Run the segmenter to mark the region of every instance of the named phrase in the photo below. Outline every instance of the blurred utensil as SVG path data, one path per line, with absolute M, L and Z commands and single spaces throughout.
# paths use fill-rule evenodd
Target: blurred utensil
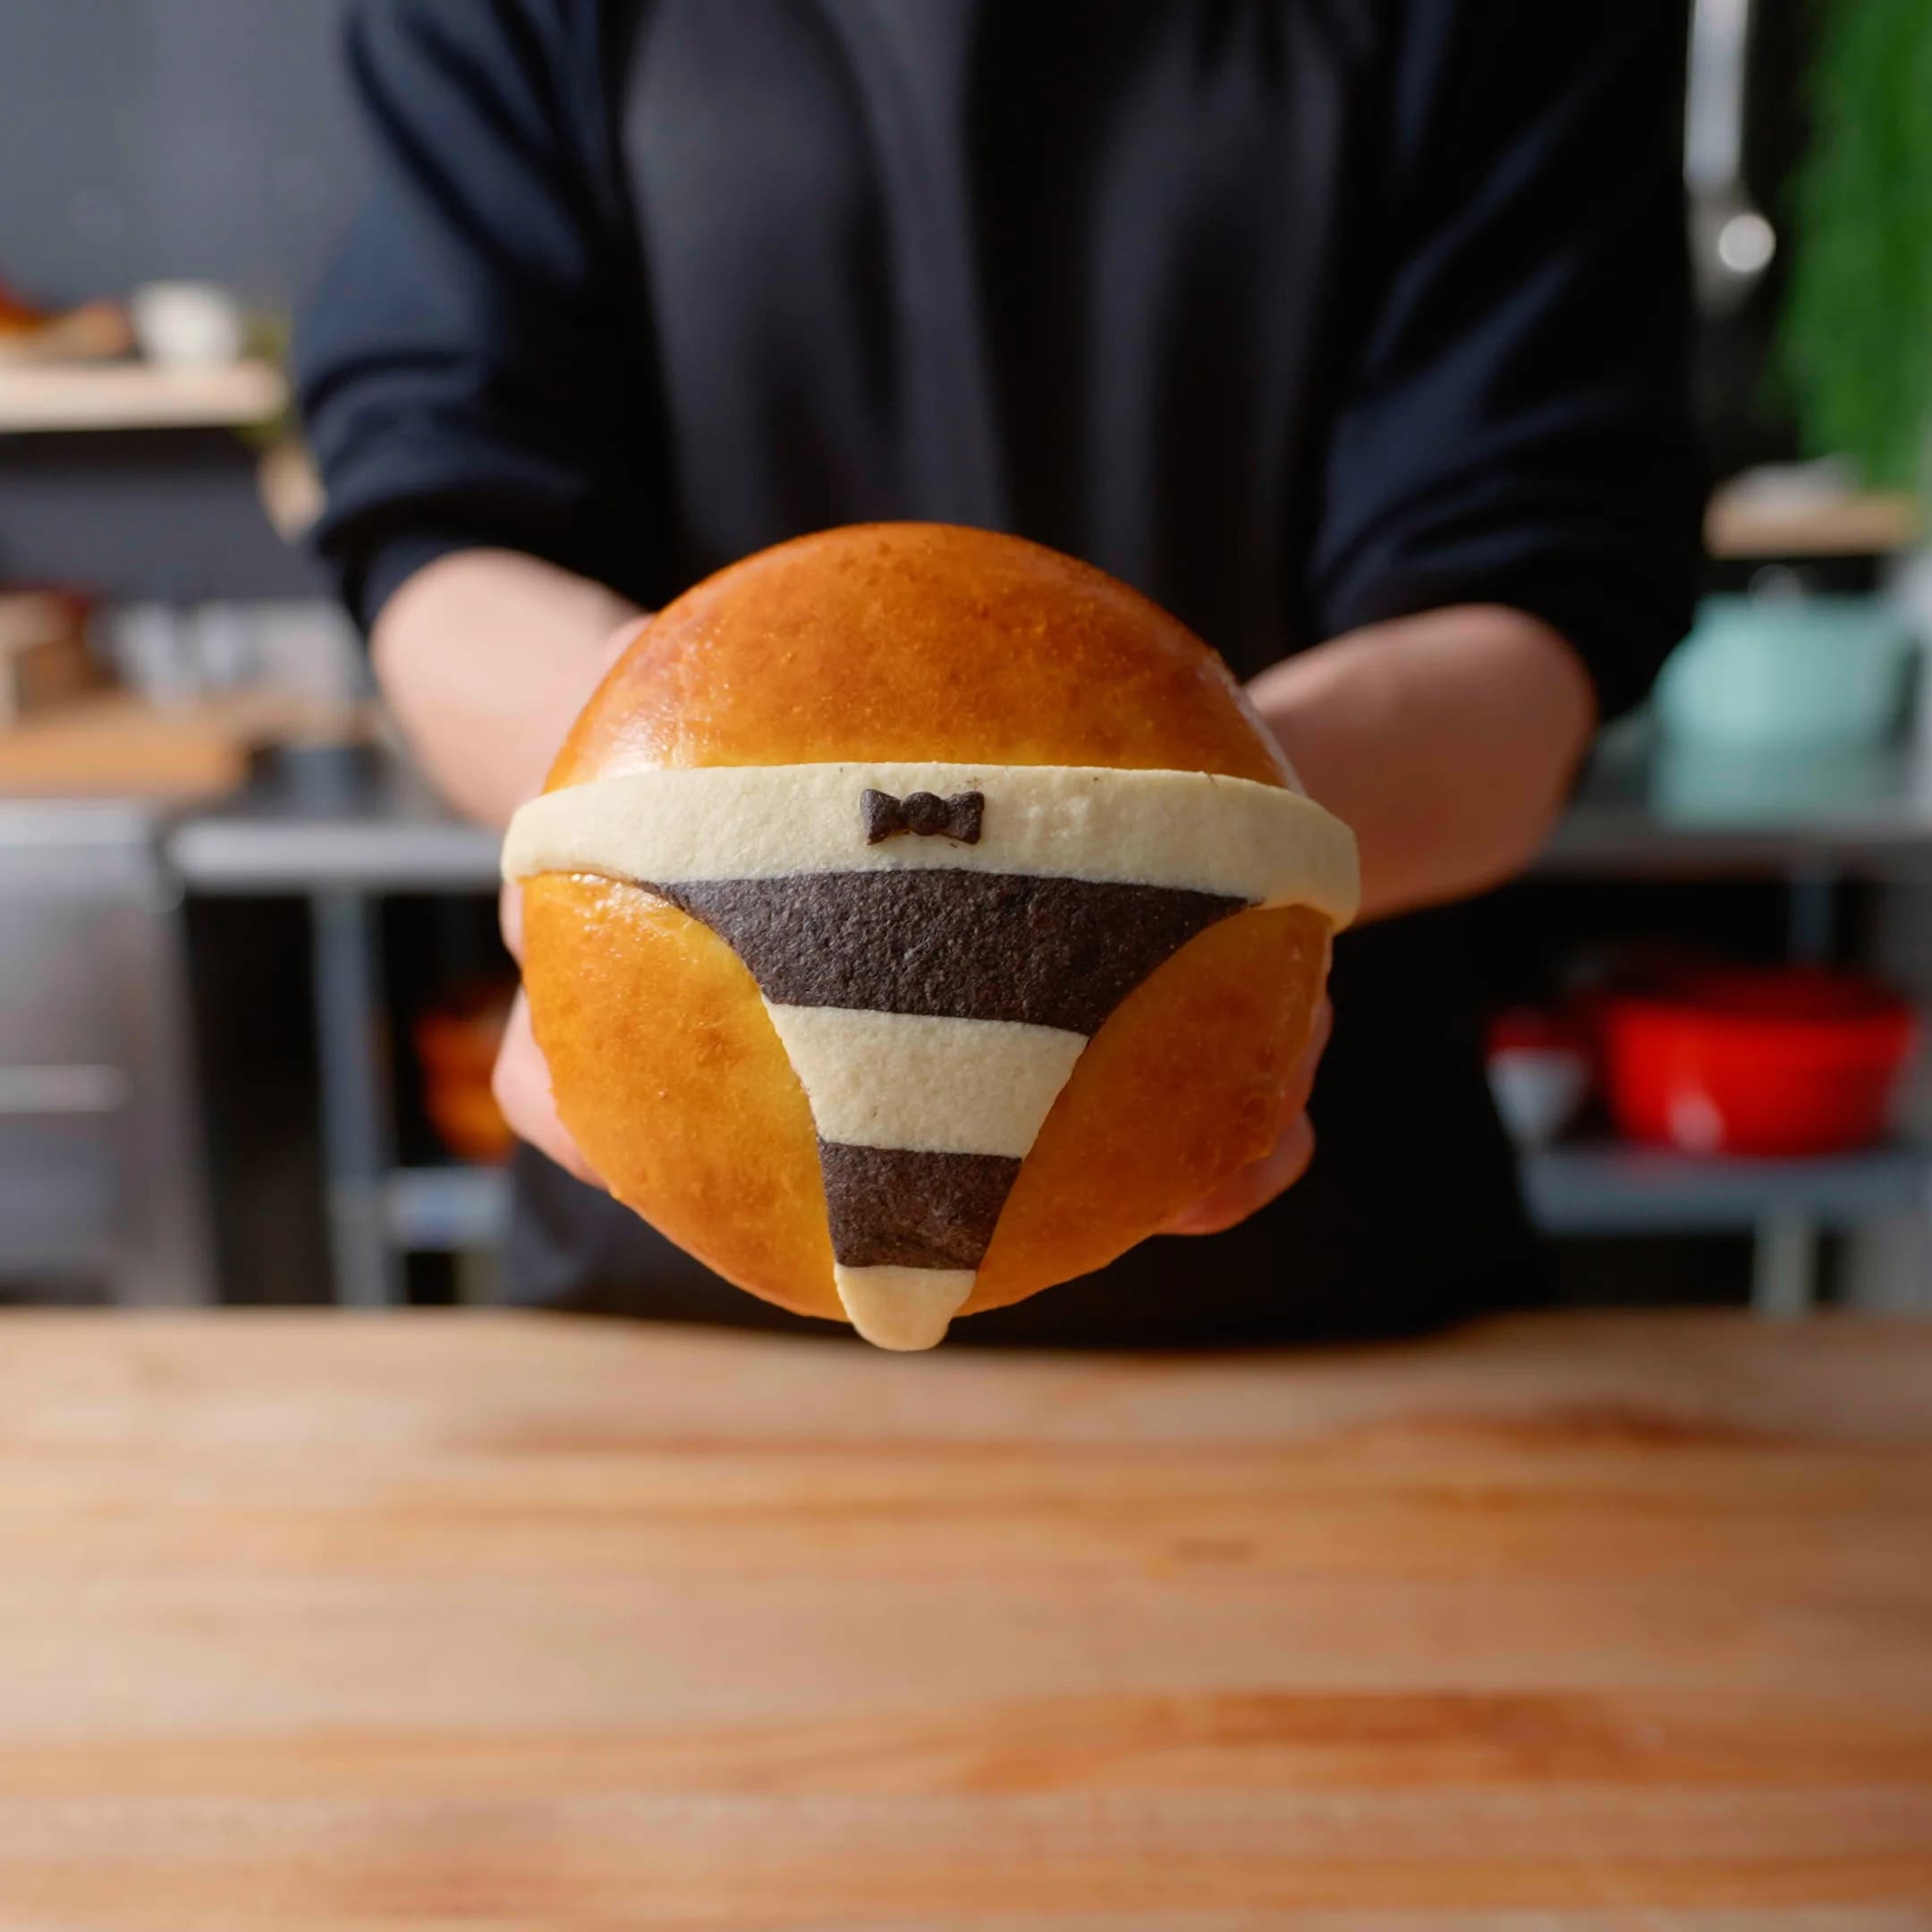
M 1520 1147 L 1533 1148 L 1548 1145 L 1572 1123 L 1589 1092 L 1594 1073 L 1589 1043 L 1581 1030 L 1560 1015 L 1534 1008 L 1513 1008 L 1496 1017 L 1488 1030 L 1486 1052 L 1487 1079 L 1496 1108 L 1512 1140 Z
M 1711 313 L 1724 313 L 1739 307 L 1769 267 L 1778 247 L 1775 229 L 1750 196 L 1743 169 L 1752 0 L 1695 0 L 1690 32 L 1684 164 L 1685 182 L 1690 192 L 1693 266 L 1700 303 Z

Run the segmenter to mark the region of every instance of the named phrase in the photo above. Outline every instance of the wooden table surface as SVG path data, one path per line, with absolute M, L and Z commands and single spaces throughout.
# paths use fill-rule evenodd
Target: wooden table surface
M 1902 1932 L 1932 1927 L 1932 1323 L 1761 1325 L 1724 1316 L 1537 1318 L 1386 1351 L 1180 1360 L 880 1356 L 843 1346 L 502 1316 L 21 1316 L 0 1318 L 0 1927 L 315 1932 L 653 1927 L 1028 1932 Z

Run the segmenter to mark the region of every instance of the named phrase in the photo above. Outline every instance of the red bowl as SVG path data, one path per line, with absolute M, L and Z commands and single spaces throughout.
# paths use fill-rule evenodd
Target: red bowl
M 412 1025 L 412 1039 L 423 1075 L 425 1111 L 432 1127 L 447 1149 L 458 1158 L 485 1165 L 507 1160 L 515 1140 L 496 1101 L 492 1083 L 493 1069 L 513 996 L 513 984 L 484 980 L 459 987 L 437 1005 L 417 1013 Z
M 1913 1013 L 1890 990 L 1869 980 L 1809 969 L 1699 973 L 1665 990 L 1609 996 L 1600 1012 L 1606 1086 L 1613 1119 L 1626 1139 L 1697 1153 L 1775 1156 L 1822 1155 L 1862 1148 L 1885 1138 L 1894 1086 L 1917 1039 Z

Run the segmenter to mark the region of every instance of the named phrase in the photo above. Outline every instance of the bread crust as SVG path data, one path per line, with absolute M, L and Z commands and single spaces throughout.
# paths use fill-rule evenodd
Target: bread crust
M 1210 771 L 1277 785 L 1293 783 L 1285 761 L 1219 659 L 1166 613 L 1100 572 L 1020 539 L 945 525 L 876 525 L 822 533 L 758 555 L 701 583 L 643 625 L 576 722 L 549 775 L 550 790 L 655 767 L 788 764 L 862 759 L 1080 765 Z M 548 874 L 525 885 L 525 979 L 562 1119 L 615 1196 L 738 1286 L 800 1312 L 842 1320 L 810 1109 L 747 969 L 711 930 L 640 889 L 588 877 Z M 1204 930 L 1129 995 L 1087 1046 L 1021 1167 L 966 1309 L 1000 1306 L 1105 1264 L 1273 1140 L 1289 1072 L 1307 1039 L 1326 977 L 1331 927 L 1318 912 L 1294 906 L 1241 912 Z

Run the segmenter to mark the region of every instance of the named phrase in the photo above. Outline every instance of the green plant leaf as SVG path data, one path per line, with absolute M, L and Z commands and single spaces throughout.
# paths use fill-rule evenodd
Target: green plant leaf
M 1814 140 L 1796 178 L 1792 200 L 1795 246 L 1778 347 L 1778 361 L 1810 454 L 1852 453 L 1874 487 L 1911 488 L 1925 483 L 1932 418 L 1932 0 L 1827 0 L 1811 83 Z

